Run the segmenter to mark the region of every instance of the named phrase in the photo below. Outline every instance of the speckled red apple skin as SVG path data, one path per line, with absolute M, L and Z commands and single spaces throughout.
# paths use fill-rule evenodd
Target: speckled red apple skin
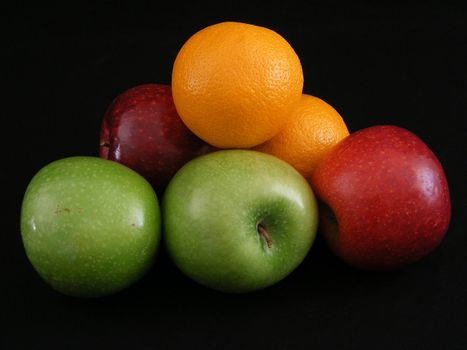
M 161 194 L 176 171 L 191 159 L 214 150 L 214 148 L 198 138 L 184 125 L 176 110 L 174 105 L 170 86 L 159 84 L 145 84 L 129 89 L 117 97 L 108 108 L 102 123 L 100 138 L 100 157 L 121 163 L 138 172 L 150 182 L 158 194 Z
M 450 199 L 447 181 L 442 166 L 431 150 L 414 134 L 403 128 L 385 125 L 366 128 L 352 134 L 337 145 L 320 163 L 312 176 L 311 183 L 316 195 L 334 212 L 335 220 L 331 219 L 327 210 L 323 207 L 321 211 L 321 231 L 333 252 L 346 262 L 361 269 L 380 270 L 396 268 L 418 260 L 425 256 L 438 246 L 447 231 L 451 215 Z

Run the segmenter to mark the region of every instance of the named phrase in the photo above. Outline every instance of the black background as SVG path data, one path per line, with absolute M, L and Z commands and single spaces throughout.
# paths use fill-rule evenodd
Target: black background
M 3 221 L 9 223 L 2 233 L 1 331 L 4 349 L 22 348 L 27 343 L 61 349 L 96 348 L 200 348 L 233 349 L 251 348 L 378 349 L 467 349 L 467 238 L 465 230 L 467 69 L 467 7 L 461 2 L 409 2 L 399 5 L 381 2 L 271 2 L 242 4 L 232 1 L 217 7 L 194 2 L 187 4 L 179 2 L 138 4 L 129 2 L 124 5 L 109 1 L 85 5 L 48 5 L 38 2 L 32 6 L 3 7 L 1 13 L 3 77 L 2 144 Z M 170 84 L 172 63 L 180 47 L 188 37 L 203 27 L 225 20 L 236 20 L 266 26 L 282 34 L 295 49 L 301 59 L 305 78 L 304 91 L 324 99 L 339 111 L 351 131 L 377 124 L 395 124 L 409 129 L 422 138 L 436 154 L 445 168 L 451 192 L 453 215 L 449 231 L 441 246 L 421 262 L 393 272 L 375 273 L 356 270 L 338 262 L 319 239 L 302 265 L 285 280 L 266 290 L 244 295 L 223 294 L 199 286 L 181 274 L 162 251 L 152 271 L 136 285 L 114 296 L 92 300 L 75 299 L 60 295 L 43 283 L 27 261 L 20 238 L 19 223 L 21 200 L 28 182 L 41 167 L 56 159 L 76 155 L 97 155 L 100 123 L 106 107 L 116 95 L 133 86 L 150 82 Z

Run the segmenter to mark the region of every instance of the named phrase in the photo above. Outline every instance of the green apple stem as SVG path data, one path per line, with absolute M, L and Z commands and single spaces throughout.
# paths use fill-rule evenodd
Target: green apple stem
M 267 245 L 269 249 L 272 248 L 272 240 L 266 229 L 265 229 L 263 225 L 259 224 L 257 229 L 259 234 L 266 240 Z

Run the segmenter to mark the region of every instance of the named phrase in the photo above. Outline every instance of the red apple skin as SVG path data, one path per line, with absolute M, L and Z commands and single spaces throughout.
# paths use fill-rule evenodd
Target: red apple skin
M 396 268 L 416 261 L 425 256 L 438 246 L 447 231 L 451 215 L 450 199 L 447 181 L 442 166 L 434 154 L 416 135 L 405 129 L 394 126 L 373 126 L 353 133 L 334 147 L 331 151 L 320 163 L 311 178 L 312 187 L 321 201 L 320 220 L 321 231 L 332 251 L 345 262 L 359 268 L 371 270 L 384 270 Z
M 185 163 L 194 158 L 214 150 L 214 148 L 195 136 L 183 123 L 176 110 L 174 105 L 170 86 L 158 84 L 146 84 L 131 88 L 118 96 L 107 109 L 101 126 L 100 143 L 100 157 L 118 162 L 127 166 L 138 172 L 150 182 L 158 194 L 161 194 L 172 177 Z

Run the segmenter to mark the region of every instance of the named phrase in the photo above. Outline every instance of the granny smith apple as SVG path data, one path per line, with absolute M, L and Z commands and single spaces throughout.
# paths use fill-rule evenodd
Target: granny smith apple
M 314 195 L 307 182 L 293 167 L 273 156 L 249 150 L 223 150 L 199 157 L 189 162 L 178 171 L 167 187 L 162 204 L 164 237 L 170 255 L 177 266 L 187 275 L 201 284 L 224 292 L 248 292 L 269 286 L 279 281 L 292 272 L 303 260 L 311 248 L 317 229 L 317 206 Z
M 150 184 L 141 176 L 132 170 L 118 163 L 94 157 L 70 157 L 50 163 L 40 170 L 33 178 L 27 188 L 23 201 L 21 215 L 21 230 L 23 242 L 28 258 L 41 277 L 56 290 L 67 295 L 85 297 L 95 297 L 114 293 L 128 286 L 137 280 L 147 271 L 154 259 L 160 238 L 160 212 L 157 198 Z

